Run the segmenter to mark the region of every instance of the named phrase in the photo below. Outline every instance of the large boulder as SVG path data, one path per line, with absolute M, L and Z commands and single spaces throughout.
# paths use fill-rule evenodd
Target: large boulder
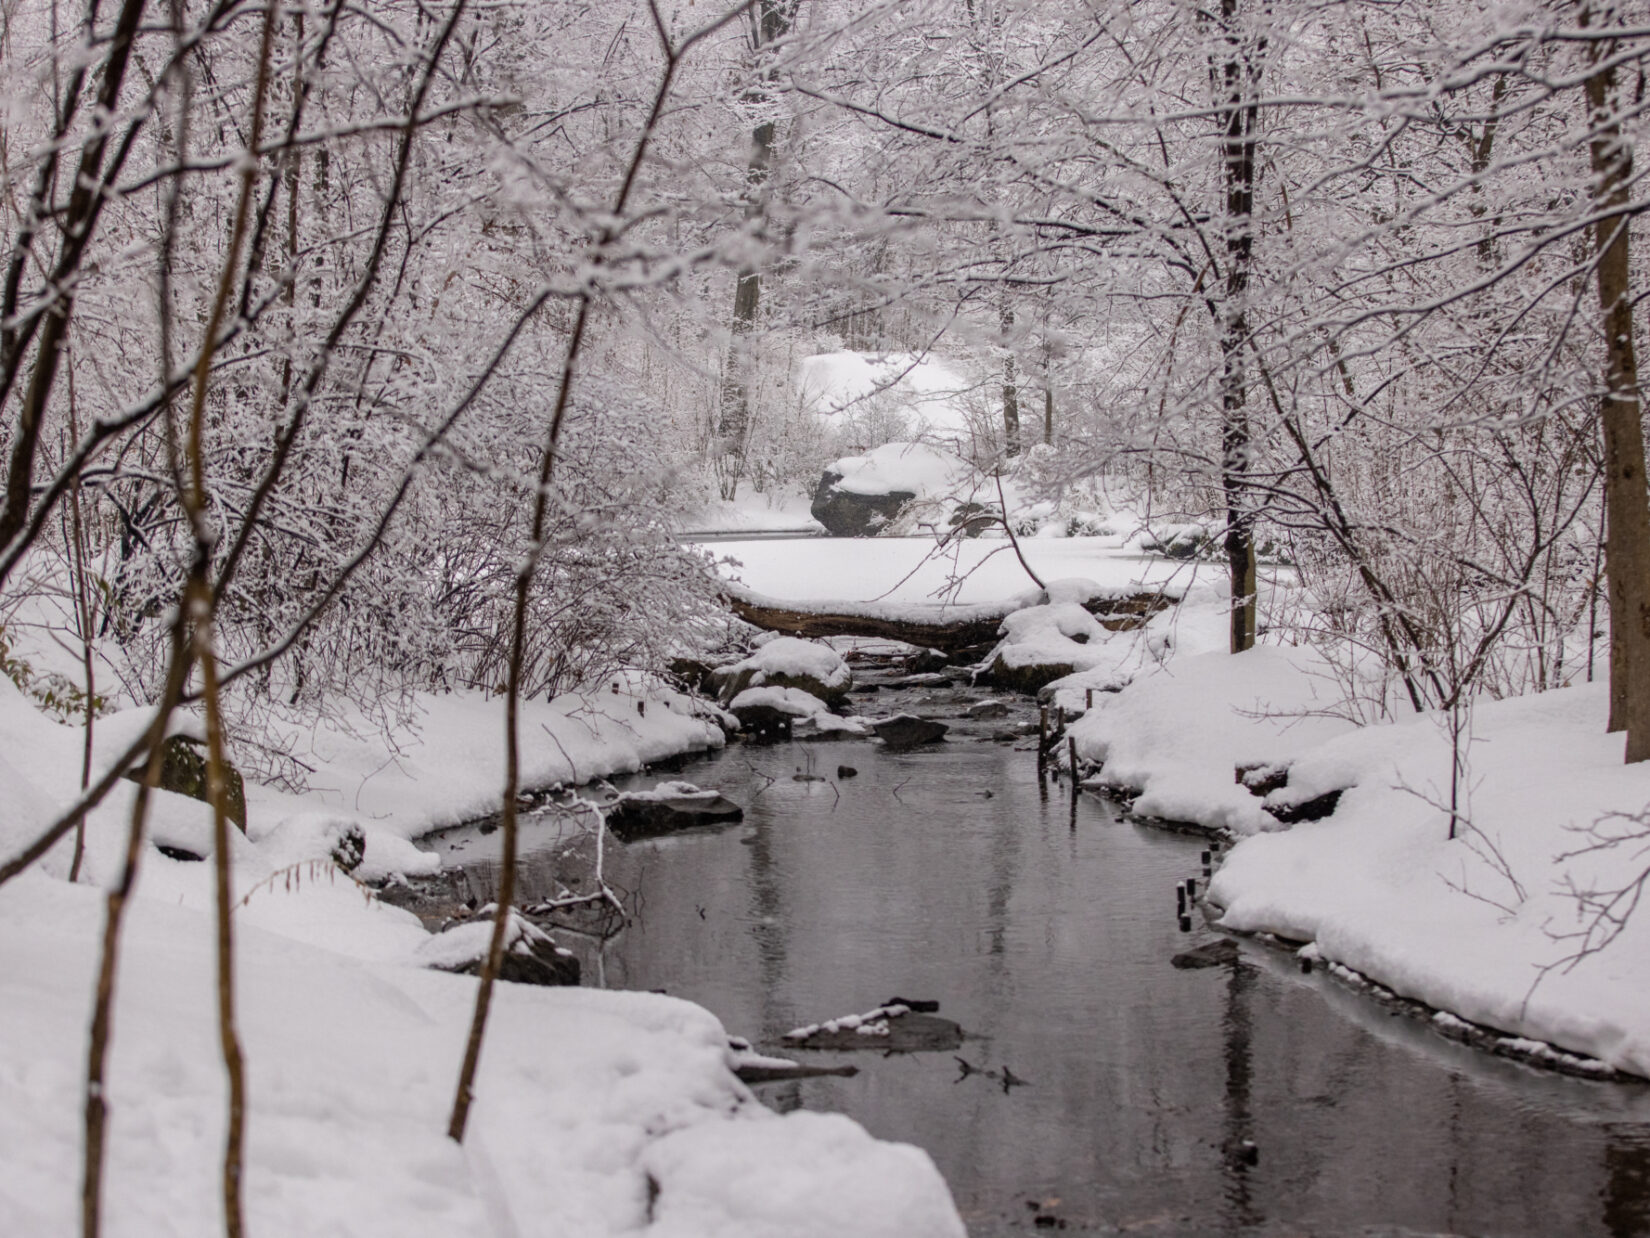
M 896 519 L 905 506 L 916 498 L 915 492 L 898 490 L 877 494 L 865 494 L 842 489 L 843 474 L 826 468 L 818 484 L 810 506 L 810 514 L 834 537 L 872 537 Z
M 815 698 L 829 706 L 844 703 L 853 683 L 852 674 L 844 660 L 827 644 L 793 637 L 777 637 L 766 642 L 742 661 L 710 671 L 709 681 L 725 706 L 749 689 L 761 687 L 791 688 Z
M 810 508 L 812 514 L 834 537 L 873 537 L 895 522 L 907 506 L 917 501 L 934 504 L 940 511 L 976 507 L 970 500 L 974 472 L 959 456 L 921 443 L 891 441 L 860 456 L 844 457 L 825 467 Z M 973 515 L 965 510 L 964 521 Z
M 207 785 L 207 759 L 204 741 L 184 735 L 174 735 L 163 741 L 162 764 L 158 786 L 162 789 L 209 803 Z M 224 765 L 226 788 L 226 816 L 245 833 L 248 825 L 243 776 L 226 759 Z M 145 760 L 125 775 L 134 781 L 142 781 L 147 764 Z

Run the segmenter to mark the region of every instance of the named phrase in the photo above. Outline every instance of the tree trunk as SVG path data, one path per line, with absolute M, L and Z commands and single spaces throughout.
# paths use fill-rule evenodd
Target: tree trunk
M 1605 339 L 1605 390 L 1600 404 L 1604 451 L 1606 532 L 1605 557 L 1610 624 L 1610 711 L 1608 731 L 1626 731 L 1625 760 L 1630 763 L 1650 759 L 1650 502 L 1647 498 L 1644 447 L 1629 284 L 1629 214 L 1603 214 L 1595 224 L 1597 284 Z M 1595 206 L 1602 212 L 1627 206 L 1632 172 L 1632 152 L 1621 130 L 1616 105 L 1615 70 L 1607 67 L 1587 78 L 1586 91 L 1592 133 L 1591 160 L 1595 178 Z M 1592 44 L 1594 59 L 1607 61 L 1615 46 Z M 1580 24 L 1589 25 L 1591 5 L 1580 6 Z
M 738 273 L 731 323 L 731 339 L 725 366 L 717 430 L 723 458 L 733 460 L 733 467 L 723 479 L 724 498 L 732 498 L 743 470 L 743 458 L 751 423 L 750 374 L 750 338 L 758 318 L 761 301 L 761 273 L 749 265 Z M 770 175 L 776 127 L 773 119 L 765 119 L 753 128 L 747 174 L 746 220 L 754 219 L 765 211 L 765 187 Z M 758 57 L 788 32 L 796 0 L 760 0 L 752 22 L 752 40 Z M 761 84 L 745 92 L 745 103 L 762 103 L 775 76 L 771 67 L 761 73 Z
M 1009 336 L 1014 323 L 1013 309 L 1005 304 L 1001 312 L 1001 321 L 1004 339 L 1005 352 L 1002 392 L 1002 414 L 1003 418 L 1005 451 L 1008 456 L 1017 456 L 1021 449 L 1019 406 L 1019 396 L 1014 353 L 1009 347 Z
M 1251 435 L 1247 407 L 1247 374 L 1244 359 L 1248 330 L 1246 311 L 1253 243 L 1252 225 L 1257 113 L 1253 88 L 1259 76 L 1258 47 L 1245 46 L 1237 21 L 1239 0 L 1221 0 L 1221 30 L 1228 49 L 1223 63 L 1214 73 L 1222 101 L 1222 161 L 1226 200 L 1226 274 L 1224 299 L 1220 308 L 1221 386 L 1221 479 L 1226 508 L 1225 548 L 1229 566 L 1231 593 L 1230 649 L 1234 654 L 1253 647 L 1256 633 L 1256 559 L 1254 541 L 1254 499 L 1248 480 L 1251 469 Z

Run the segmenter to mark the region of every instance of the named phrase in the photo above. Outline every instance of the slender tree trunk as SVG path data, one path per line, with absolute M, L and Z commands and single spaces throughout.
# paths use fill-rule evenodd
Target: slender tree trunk
M 1221 31 L 1227 46 L 1225 60 L 1214 73 L 1222 100 L 1222 161 L 1225 196 L 1227 269 L 1223 302 L 1220 307 L 1221 386 L 1221 479 L 1226 508 L 1224 546 L 1228 560 L 1231 590 L 1230 651 L 1237 654 L 1252 647 L 1256 639 L 1257 569 L 1254 536 L 1256 513 L 1250 484 L 1252 440 L 1247 404 L 1247 373 L 1244 358 L 1248 335 L 1247 304 L 1252 258 L 1257 109 L 1253 88 L 1259 75 L 1259 47 L 1246 46 L 1238 24 L 1239 0 L 1221 0 Z
M 761 308 L 761 273 L 752 265 L 738 271 L 731 325 L 732 337 L 725 366 L 717 432 L 723 458 L 732 462 L 723 479 L 724 498 L 732 499 L 743 471 L 743 458 L 748 440 L 752 417 L 750 385 L 751 367 L 751 339 Z M 747 221 L 763 214 L 766 208 L 766 187 L 770 176 L 776 127 L 770 117 L 753 127 L 747 174 Z M 751 23 L 752 42 L 759 57 L 788 32 L 797 0 L 760 0 Z M 771 68 L 761 73 L 761 84 L 746 92 L 744 102 L 751 104 L 764 102 L 775 79 Z
M 1595 224 L 1597 286 L 1605 338 L 1605 388 L 1601 403 L 1604 458 L 1606 529 L 1605 561 L 1610 623 L 1610 731 L 1626 731 L 1625 760 L 1630 763 L 1650 759 L 1650 502 L 1647 498 L 1645 455 L 1633 333 L 1632 303 L 1629 283 L 1630 215 L 1605 213 Z M 1586 80 L 1586 91 L 1592 135 L 1589 152 L 1595 177 L 1595 206 L 1603 213 L 1622 209 L 1629 201 L 1633 154 L 1617 118 L 1615 69 L 1601 69 Z M 1614 44 L 1589 45 L 1594 59 L 1605 60 L 1614 53 Z M 1590 24 L 1592 5 L 1581 4 L 1580 23 Z
M 1005 350 L 1002 389 L 1002 415 L 1003 419 L 1005 452 L 1008 456 L 1017 456 L 1021 450 L 1021 430 L 1019 410 L 1019 394 L 1014 353 L 1011 348 L 1009 338 L 1015 321 L 1013 310 L 1006 302 L 1001 311 L 1001 323 Z
M 69 504 L 72 568 L 74 580 L 74 608 L 80 643 L 85 688 L 84 709 L 85 732 L 82 747 L 81 792 L 85 792 L 90 784 L 96 710 L 95 671 L 92 645 L 93 635 L 93 615 L 87 583 L 86 552 L 86 536 L 80 499 L 80 477 L 76 475 L 69 491 Z M 68 413 L 71 444 L 78 442 L 78 419 L 74 371 L 71 358 L 68 374 Z M 84 855 L 84 822 L 76 826 L 73 855 L 69 878 L 72 883 L 79 881 Z

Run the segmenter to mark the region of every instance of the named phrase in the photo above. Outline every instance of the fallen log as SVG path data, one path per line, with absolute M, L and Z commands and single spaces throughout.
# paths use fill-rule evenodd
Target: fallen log
M 852 636 L 894 640 L 951 653 L 996 643 L 1001 622 L 1011 613 L 1047 599 L 1036 592 L 998 602 L 982 604 L 803 602 L 774 599 L 725 583 L 722 592 L 730 608 L 740 619 L 765 630 L 809 638 Z M 1109 631 L 1135 630 L 1178 600 L 1160 591 L 1145 591 L 1128 594 L 1090 597 L 1081 603 Z

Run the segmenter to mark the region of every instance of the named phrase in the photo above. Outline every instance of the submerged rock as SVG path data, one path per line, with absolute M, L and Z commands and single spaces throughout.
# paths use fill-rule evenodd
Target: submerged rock
M 706 790 L 685 782 L 668 782 L 646 792 L 623 792 L 607 810 L 607 824 L 616 837 L 624 841 L 670 833 L 699 826 L 737 823 L 743 816 L 743 808 L 714 790 Z
M 943 740 L 949 728 L 943 723 L 907 714 L 901 714 L 890 718 L 873 721 L 871 725 L 874 732 L 890 749 L 905 749 Z
M 1191 970 L 1209 968 L 1236 962 L 1239 957 L 1239 949 L 1236 943 L 1227 937 L 1175 955 L 1170 961 L 1176 969 Z
M 869 1050 L 897 1052 L 951 1051 L 962 1045 L 963 1031 L 957 1023 L 930 1013 L 919 1013 L 902 1004 L 888 1004 L 859 1015 L 850 1015 L 795 1029 L 784 1034 L 783 1039 L 788 1046 L 798 1049 L 842 1051 Z

